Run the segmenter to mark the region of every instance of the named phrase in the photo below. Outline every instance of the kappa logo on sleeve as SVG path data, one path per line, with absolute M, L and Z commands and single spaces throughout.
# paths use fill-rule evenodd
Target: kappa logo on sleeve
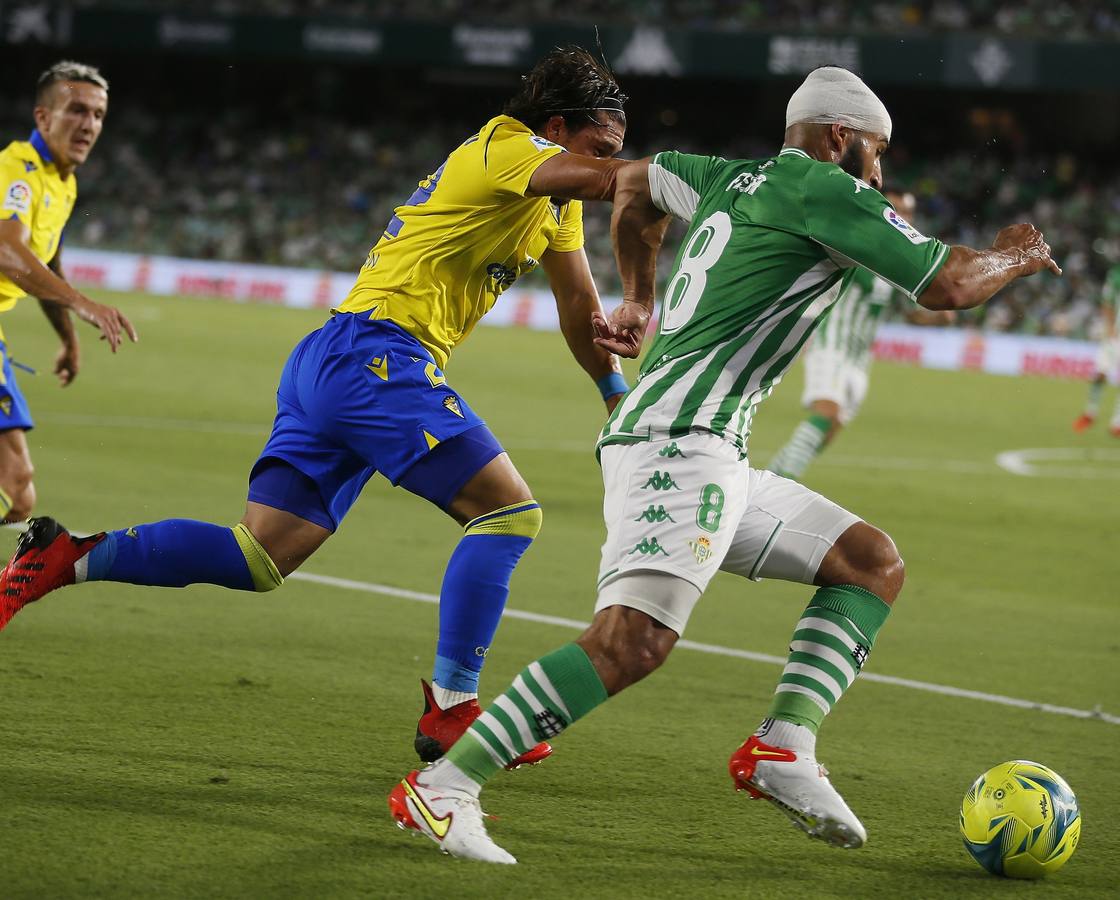
M 893 226 L 903 234 L 912 244 L 919 245 L 929 242 L 930 238 L 923 235 L 902 217 L 893 208 L 887 207 L 883 209 L 883 215 L 887 222 Z
M 32 191 L 30 186 L 26 181 L 16 180 L 10 184 L 5 192 L 2 206 L 2 210 L 26 214 L 30 212 L 32 201 Z
M 530 138 L 531 143 L 535 145 L 539 151 L 552 148 L 565 149 L 561 146 L 542 137 L 533 135 Z

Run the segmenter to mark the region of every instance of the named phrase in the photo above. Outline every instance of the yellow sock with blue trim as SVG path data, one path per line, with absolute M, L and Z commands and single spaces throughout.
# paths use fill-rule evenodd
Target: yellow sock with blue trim
M 499 508 L 467 523 L 463 536 L 449 560 L 440 593 L 439 630 L 433 680 L 439 691 L 436 698 L 443 707 L 477 696 L 479 675 L 508 598 L 510 578 L 521 557 L 539 532 L 542 522 L 542 510 L 534 500 Z
M 267 553 L 243 523 L 231 528 L 193 520 L 172 519 L 111 532 L 76 565 L 77 581 L 103 580 L 154 586 L 181 587 L 196 583 L 209 583 L 245 591 L 267 591 L 279 586 L 284 580 Z

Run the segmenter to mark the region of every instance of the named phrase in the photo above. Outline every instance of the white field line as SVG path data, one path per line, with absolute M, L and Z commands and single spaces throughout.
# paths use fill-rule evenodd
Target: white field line
M 1026 709 L 1084 719 L 1097 720 L 1120 726 L 1120 717 L 1098 710 L 1085 710 L 925 682 L 864 671 L 860 676 L 861 680 L 890 685 L 941 695 L 975 700 L 1010 707 Z M 366 582 L 298 571 L 291 574 L 288 578 L 332 587 L 438 605 L 439 599 L 437 595 Z M 784 666 L 786 658 L 734 648 L 682 639 L 677 643 L 678 647 L 709 654 L 749 660 L 755 662 Z M 588 622 L 508 608 L 502 614 L 510 618 L 580 630 L 588 626 Z
M 862 680 L 902 687 L 925 692 L 1068 716 L 1073 718 L 1099 720 L 1109 724 L 1120 725 L 1120 717 L 1098 710 L 1085 710 L 943 685 L 863 671 L 860 676 Z M 385 585 L 306 572 L 296 571 L 287 576 L 288 580 L 297 580 L 342 589 L 438 605 L 438 595 Z M 775 665 L 785 666 L 786 658 L 735 648 L 682 639 L 677 642 L 678 647 L 704 653 Z M 515 609 L 507 607 L 502 614 L 506 617 L 583 631 L 589 623 L 578 620 Z M 0 526 L 23 533 L 27 529 L 26 523 L 12 523 Z

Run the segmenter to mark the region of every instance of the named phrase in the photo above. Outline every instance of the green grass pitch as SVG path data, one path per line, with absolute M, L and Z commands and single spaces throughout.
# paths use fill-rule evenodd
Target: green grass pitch
M 386 792 L 415 763 L 410 745 L 435 639 L 434 605 L 293 579 L 280 592 L 250 596 L 202 586 L 179 591 L 101 584 L 61 592 L 23 611 L 0 637 L 0 889 L 1 897 L 758 897 L 1114 897 L 1120 806 L 1119 725 L 873 683 L 856 685 L 823 727 L 818 754 L 871 835 L 864 850 L 844 853 L 807 840 L 769 806 L 732 793 L 725 761 L 763 713 L 780 670 L 774 665 L 679 649 L 662 670 L 571 729 L 546 765 L 500 777 L 483 795 L 494 837 L 521 859 L 517 868 L 492 868 L 442 857 L 430 843 L 391 827 Z M 1075 437 L 1068 427 L 1085 395 L 1082 384 L 879 366 L 864 413 L 810 472 L 809 484 L 893 534 L 908 564 L 908 583 L 867 667 L 871 672 L 1076 708 L 1120 712 L 1116 542 L 1120 444 L 1102 431 Z M 40 424 L 30 435 L 42 511 L 89 531 L 178 516 L 232 523 L 241 515 L 247 472 L 267 433 L 277 375 L 290 346 L 323 318 L 320 312 L 123 295 L 118 301 L 141 328 L 142 341 L 113 358 L 83 325 L 84 369 L 72 388 L 58 389 L 49 374 L 56 343 L 33 303 L 25 302 L 2 323 L 16 358 L 41 372 L 18 375 Z M 581 620 L 590 617 L 601 533 L 599 473 L 590 450 L 602 414 L 594 389 L 570 361 L 560 336 L 483 328 L 457 354 L 448 375 L 504 442 L 545 508 L 545 528 L 514 577 L 511 608 Z M 1084 842 L 1066 869 L 1042 885 L 992 879 L 965 854 L 957 833 L 957 805 L 976 774 L 1012 757 L 1038 760 L 1064 775 L 1078 794 L 1084 818 Z M 374 482 L 336 536 L 305 567 L 315 573 L 433 593 L 458 532 L 452 521 L 401 491 Z M 810 589 L 719 576 L 695 614 L 687 638 L 781 657 Z M 506 618 L 482 681 L 485 698 L 499 692 L 525 663 L 575 636 L 570 628 Z M 1079 475 L 1015 476 L 995 466 L 995 454 L 1008 449 L 1085 446 L 1102 452 Z M 755 420 L 755 460 L 762 465 L 798 421 L 799 369 Z M 10 552 L 15 535 L 3 532 L 0 550 Z

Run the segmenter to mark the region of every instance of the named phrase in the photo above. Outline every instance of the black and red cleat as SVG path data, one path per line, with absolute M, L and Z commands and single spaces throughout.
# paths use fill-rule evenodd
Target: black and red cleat
M 105 533 L 80 538 L 74 537 L 57 521 L 47 516 L 29 519 L 28 529 L 19 539 L 14 556 L 0 573 L 0 629 L 4 628 L 13 616 L 27 604 L 58 588 L 73 584 L 76 580 L 75 563 L 105 538 Z
M 414 747 L 420 759 L 426 763 L 432 763 L 442 757 L 483 712 L 476 699 L 468 700 L 442 710 L 435 701 L 430 684 L 421 679 L 425 708 L 417 727 Z M 521 766 L 538 764 L 552 754 L 552 746 L 546 742 L 540 742 L 505 767 L 512 770 Z

